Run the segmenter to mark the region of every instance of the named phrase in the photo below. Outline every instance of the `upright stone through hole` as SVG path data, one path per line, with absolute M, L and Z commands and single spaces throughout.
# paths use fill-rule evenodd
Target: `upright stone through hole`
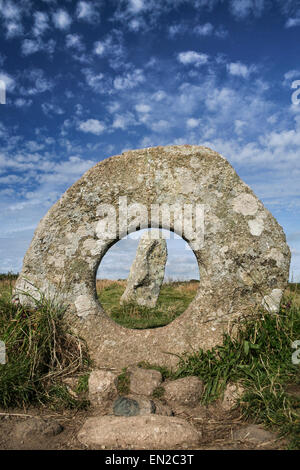
M 197 262 L 193 252 L 182 238 L 175 234 L 166 230 L 150 229 L 152 230 L 140 230 L 117 242 L 107 253 L 102 260 L 97 273 L 97 292 L 100 303 L 110 317 L 117 323 L 128 328 L 137 329 L 154 328 L 167 325 L 184 312 L 194 297 L 199 285 L 199 271 Z

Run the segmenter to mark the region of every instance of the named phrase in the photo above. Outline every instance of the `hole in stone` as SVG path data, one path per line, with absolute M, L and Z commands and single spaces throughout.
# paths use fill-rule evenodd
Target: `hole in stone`
M 196 258 L 188 243 L 179 236 L 167 230 L 149 229 L 144 229 L 130 234 L 113 245 L 102 259 L 97 272 L 96 281 L 98 298 L 106 313 L 117 323 L 125 327 L 133 329 L 141 329 L 161 327 L 167 325 L 184 312 L 195 296 L 199 286 L 199 270 Z M 157 231 L 155 240 L 150 234 L 153 230 Z

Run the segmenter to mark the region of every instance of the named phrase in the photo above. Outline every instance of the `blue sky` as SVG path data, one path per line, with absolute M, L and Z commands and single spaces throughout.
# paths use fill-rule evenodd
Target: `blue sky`
M 291 102 L 293 80 L 300 80 L 300 2 L 296 0 L 162 0 L 38 1 L 24 0 L 20 2 L 0 0 L 0 79 L 6 83 L 6 104 L 0 104 L 0 272 L 20 270 L 24 254 L 40 219 L 68 187 L 98 161 L 128 149 L 171 144 L 194 144 L 205 145 L 218 151 L 228 159 L 241 177 L 255 192 L 284 228 L 292 253 L 291 276 L 300 281 L 300 106 Z M 180 268 L 182 278 L 192 272 L 187 262 L 178 263 L 179 255 L 188 252 L 176 245 L 173 251 L 175 257 L 168 270 L 176 277 Z M 127 249 L 124 245 L 121 251 L 125 263 Z M 124 271 L 121 265 L 116 277 Z

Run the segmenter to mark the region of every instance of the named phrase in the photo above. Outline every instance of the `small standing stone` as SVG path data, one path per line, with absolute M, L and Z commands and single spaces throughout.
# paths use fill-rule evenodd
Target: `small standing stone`
M 120 300 L 120 304 L 134 302 L 141 306 L 145 306 L 151 308 L 155 307 L 160 291 L 163 282 L 167 257 L 167 245 L 159 230 L 153 230 L 143 234 L 140 240 L 137 250 L 135 259 L 131 267 L 130 272 L 125 291 Z

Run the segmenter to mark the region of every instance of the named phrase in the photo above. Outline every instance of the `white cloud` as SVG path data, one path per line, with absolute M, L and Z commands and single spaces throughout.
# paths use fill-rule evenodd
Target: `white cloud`
M 114 120 L 112 126 L 115 129 L 120 129 L 124 130 L 128 127 L 136 124 L 136 122 L 132 113 L 128 112 L 127 113 L 121 114 L 116 114 L 114 118 Z
M 55 104 L 45 102 L 47 103 L 42 103 L 42 108 L 43 112 L 47 115 L 52 114 L 60 115 L 64 114 L 64 113 L 63 109 L 59 106 Z
M 5 26 L 6 26 L 6 37 L 8 38 L 12 38 L 17 36 L 21 36 L 23 33 L 23 27 L 21 23 L 10 21 L 11 22 L 7 22 Z
M 55 49 L 56 42 L 52 39 L 46 42 L 44 42 L 40 39 L 39 38 L 35 40 L 30 39 L 26 39 L 22 42 L 21 47 L 21 51 L 24 56 L 26 56 L 31 55 L 40 51 L 43 51 L 49 54 L 53 54 Z
M 27 100 L 23 98 L 18 98 L 17 100 L 16 98 L 14 105 L 15 103 L 15 106 L 19 108 L 26 107 L 27 107 L 31 106 L 32 102 L 32 100 L 30 99 Z
M 187 52 L 183 52 L 179 53 L 177 57 L 179 62 L 180 62 L 185 65 L 193 65 L 197 67 L 198 67 L 207 63 L 208 61 L 209 56 L 208 55 L 204 53 L 200 53 L 193 51 L 185 51 Z
M 34 13 L 34 19 L 33 34 L 36 36 L 40 36 L 44 34 L 47 30 L 49 27 L 49 18 L 46 12 L 38 11 Z
M 100 73 L 96 74 L 92 69 L 88 68 L 87 69 L 83 69 L 82 71 L 85 76 L 86 81 L 89 87 L 96 93 L 104 93 L 107 91 L 107 87 L 105 82 L 104 79 L 104 74 Z
M 203 36 L 208 36 L 212 34 L 214 29 L 213 25 L 210 23 L 208 22 L 202 25 L 198 25 L 194 28 L 194 32 L 198 35 Z
M 72 19 L 66 10 L 62 9 L 60 9 L 53 13 L 52 19 L 53 18 L 54 25 L 59 29 L 64 30 L 69 28 L 72 22 Z
M 186 25 L 182 23 L 177 23 L 179 24 L 175 24 L 170 26 L 169 25 L 168 32 L 171 37 L 175 37 L 177 35 L 186 33 L 187 27 Z
M 133 13 L 135 14 L 138 13 L 143 10 L 145 5 L 144 4 L 144 0 L 129 0 L 129 10 Z
M 136 111 L 140 113 L 147 113 L 151 111 L 151 107 L 149 105 L 142 103 L 135 105 L 135 107 Z
M 154 93 L 151 97 L 153 99 L 158 102 L 159 102 L 165 99 L 167 96 L 166 92 L 162 90 L 158 90 L 158 91 Z
M 122 76 L 117 76 L 114 80 L 114 88 L 117 90 L 123 90 L 132 89 L 134 88 L 145 81 L 145 77 L 142 70 L 140 69 L 135 69 L 133 72 L 129 72 L 126 74 Z
M 81 36 L 77 34 L 68 34 L 66 37 L 66 47 L 69 48 L 75 49 L 78 51 L 83 51 L 85 48 L 83 44 Z
M 29 83 L 29 87 L 24 85 L 20 88 L 20 92 L 24 95 L 33 95 L 47 91 L 51 90 L 54 86 L 54 81 L 46 77 L 44 71 L 41 69 L 34 69 L 30 70 L 24 70 L 24 76 Z
M 91 23 L 95 22 L 99 20 L 99 14 L 96 10 L 95 7 L 92 2 L 83 1 L 79 1 L 77 5 L 76 12 L 77 18 L 80 20 L 86 21 Z
M 193 118 L 189 118 L 186 123 L 188 128 L 193 129 L 199 126 L 201 121 L 198 119 Z
M 295 69 L 289 71 L 284 74 L 284 80 L 283 84 L 286 85 L 291 85 L 291 81 L 295 79 L 300 79 L 300 71 Z
M 40 50 L 41 46 L 39 42 L 35 40 L 27 39 L 25 39 L 22 43 L 21 48 L 22 54 L 26 56 L 26 55 L 30 55 Z
M 230 9 L 233 15 L 238 19 L 243 19 L 252 14 L 255 16 L 261 16 L 262 13 L 266 5 L 265 4 L 265 0 L 231 0 L 230 3 Z
M 286 21 L 285 26 L 286 28 L 290 28 L 300 26 L 300 18 L 290 18 Z
M 101 41 L 96 41 L 94 45 L 94 53 L 99 56 L 103 56 L 106 50 L 105 43 Z
M 240 77 L 247 78 L 250 74 L 250 73 L 254 71 L 255 68 L 253 66 L 249 67 L 246 65 L 240 62 L 234 62 L 227 64 L 227 69 L 230 74 L 234 76 L 238 76 Z
M 106 127 L 104 123 L 96 119 L 88 119 L 88 120 L 79 124 L 79 130 L 80 130 L 86 133 L 91 133 L 96 135 L 100 135 L 101 134 L 105 131 Z
M 0 80 L 4 82 L 8 91 L 13 91 L 16 85 L 15 79 L 10 75 L 4 72 L 0 72 Z

